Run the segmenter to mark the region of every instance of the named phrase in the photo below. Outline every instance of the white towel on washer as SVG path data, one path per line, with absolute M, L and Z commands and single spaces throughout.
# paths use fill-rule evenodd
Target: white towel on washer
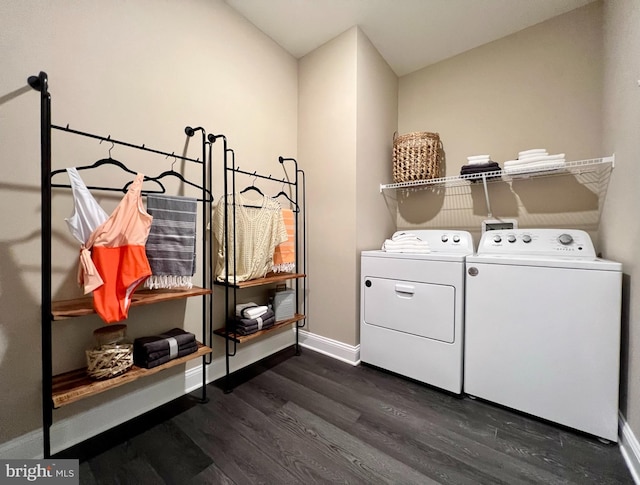
M 421 240 L 416 234 L 399 231 L 392 235 L 391 239 L 386 239 L 382 246 L 382 250 L 389 252 L 420 253 L 427 253 L 431 251 L 428 242 Z

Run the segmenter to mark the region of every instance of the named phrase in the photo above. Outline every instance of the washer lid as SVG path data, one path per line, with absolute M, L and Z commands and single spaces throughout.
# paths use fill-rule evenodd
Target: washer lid
M 622 265 L 618 262 L 598 258 L 588 259 L 582 259 L 567 257 L 557 257 L 526 255 L 488 254 L 478 254 L 466 257 L 467 267 L 480 263 L 498 265 L 523 266 L 529 266 L 555 268 L 609 271 L 622 271 Z

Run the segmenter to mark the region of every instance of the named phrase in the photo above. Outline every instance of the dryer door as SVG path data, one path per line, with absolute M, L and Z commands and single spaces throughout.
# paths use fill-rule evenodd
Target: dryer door
M 455 290 L 453 286 L 372 277 L 366 277 L 364 284 L 364 323 L 405 333 L 429 338 L 449 343 L 454 342 Z

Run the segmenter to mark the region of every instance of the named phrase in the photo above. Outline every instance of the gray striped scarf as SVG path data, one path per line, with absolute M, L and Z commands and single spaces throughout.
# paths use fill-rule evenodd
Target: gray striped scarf
M 145 282 L 146 288 L 191 288 L 196 263 L 195 258 L 197 203 L 195 198 L 172 196 L 149 195 L 147 197 L 147 212 L 153 216 L 152 224 L 145 248 L 152 274 Z

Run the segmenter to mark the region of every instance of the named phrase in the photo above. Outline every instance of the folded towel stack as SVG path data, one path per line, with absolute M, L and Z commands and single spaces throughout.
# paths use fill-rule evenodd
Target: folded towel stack
M 528 172 L 533 170 L 548 169 L 554 169 L 563 168 L 566 162 L 564 153 L 551 155 L 544 149 L 532 149 L 519 152 L 518 159 L 504 162 L 504 171 L 509 175 Z
M 137 366 L 147 368 L 152 368 L 170 361 L 187 355 L 196 352 L 198 347 L 194 334 L 178 328 L 174 328 L 160 335 L 141 337 L 134 340 L 134 362 Z
M 394 233 L 391 239 L 386 239 L 382 246 L 382 250 L 389 252 L 402 253 L 423 254 L 430 253 L 430 248 L 428 242 L 422 240 L 415 234 L 399 231 Z
M 498 163 L 491 160 L 490 155 L 478 155 L 467 157 L 468 163 L 461 167 L 460 175 L 467 175 L 499 171 L 500 167 Z M 498 177 L 500 175 L 495 175 L 490 177 L 487 177 L 487 179 Z
M 275 314 L 273 310 L 268 308 L 262 315 L 255 318 L 244 318 L 240 316 L 236 316 L 234 324 L 235 326 L 235 333 L 242 335 L 248 335 L 272 327 L 275 323 Z
M 239 304 L 236 305 L 236 317 L 242 318 L 255 319 L 263 315 L 267 312 L 268 308 L 267 306 L 260 306 L 252 302 L 247 303 Z

